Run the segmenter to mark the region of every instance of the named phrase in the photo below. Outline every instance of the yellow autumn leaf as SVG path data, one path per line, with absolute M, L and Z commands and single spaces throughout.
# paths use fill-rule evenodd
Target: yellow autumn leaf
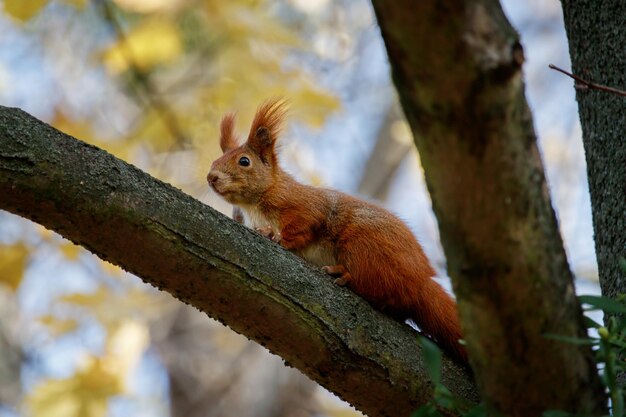
M 73 261 L 77 260 L 80 253 L 81 247 L 70 242 L 64 242 L 59 245 L 59 248 L 63 254 L 68 260 Z
M 134 66 L 144 71 L 157 65 L 172 61 L 182 53 L 182 44 L 178 30 L 170 21 L 159 19 L 146 19 L 130 31 L 126 36 L 104 51 L 102 58 L 105 66 L 112 73 L 120 73 Z
M 48 0 L 4 0 L 4 11 L 11 16 L 23 22 L 27 21 L 33 17 L 47 4 Z
M 105 351 L 102 357 L 87 356 L 80 364 L 75 374 L 67 378 L 46 380 L 37 385 L 27 396 L 25 404 L 33 417 L 102 417 L 106 415 L 108 402 L 111 397 L 126 393 L 125 382 L 139 364 L 142 356 L 149 345 L 149 333 L 146 326 L 135 321 L 124 319 L 108 333 Z M 43 318 L 55 322 L 56 318 Z
M 61 296 L 57 299 L 60 303 L 68 304 L 93 317 L 109 332 L 118 325 L 119 321 L 123 315 L 128 313 L 128 310 L 122 310 L 118 304 L 125 296 L 115 293 L 101 286 L 97 291 L 90 293 L 74 293 Z
M 27 246 L 22 243 L 18 243 L 13 245 L 0 245 L 0 283 L 5 284 L 11 291 L 16 291 L 20 284 L 24 275 L 28 254 L 29 252 Z
M 88 293 L 73 293 L 62 296 L 58 300 L 62 302 L 75 305 L 76 306 L 87 307 L 102 303 L 108 296 L 107 290 L 101 287 L 96 292 Z
M 30 410 L 33 417 L 42 417 L 71 416 L 77 415 L 78 411 L 80 407 L 80 403 L 77 398 L 69 393 L 73 385 L 72 381 L 64 380 L 49 380 L 42 383 L 35 387 L 29 394 L 26 399 L 26 407 Z
M 111 397 L 123 393 L 122 376 L 111 371 L 106 359 L 92 357 L 88 357 L 73 376 L 62 379 L 52 379 L 46 380 L 35 386 L 33 390 L 28 394 L 25 402 L 30 415 L 34 417 L 102 417 L 106 415 L 108 401 Z
M 292 104 L 292 108 L 296 111 L 293 115 L 313 127 L 320 128 L 323 124 L 329 112 L 338 110 L 340 106 L 339 100 L 335 97 L 309 88 L 302 90 L 295 94 L 291 100 Z M 299 108 L 306 108 L 306 112 L 296 110 Z
M 165 306 L 163 302 L 166 298 L 161 297 L 143 289 L 137 288 L 132 288 L 122 294 L 108 289 L 104 287 L 100 287 L 97 291 L 90 293 L 74 293 L 65 295 L 58 298 L 59 302 L 71 305 L 76 308 L 80 309 L 84 309 L 84 312 L 97 319 L 100 324 L 110 332 L 115 331 L 120 322 L 124 320 L 139 309 L 145 317 L 162 313 Z
M 73 331 L 77 329 L 78 325 L 77 321 L 73 319 L 60 319 L 51 315 L 46 315 L 39 318 L 38 321 L 47 327 L 50 332 L 55 336 L 60 336 Z

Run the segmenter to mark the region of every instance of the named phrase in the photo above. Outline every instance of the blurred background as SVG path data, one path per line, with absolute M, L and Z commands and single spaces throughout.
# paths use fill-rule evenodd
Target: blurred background
M 364 0 L 0 0 L 0 104 L 21 108 L 61 130 L 104 149 L 228 214 L 231 209 L 206 187 L 205 174 L 218 154 L 218 123 L 224 112 L 237 111 L 239 133 L 245 138 L 253 112 L 263 99 L 280 94 L 291 101 L 290 121 L 282 140 L 282 165 L 303 182 L 334 187 L 376 201 L 400 215 L 415 232 L 448 288 L 444 259 L 419 160 L 390 79 L 385 49 L 369 3 Z M 236 416 L 358 416 L 357 412 L 254 343 L 36 224 L 0 211 L 0 417 L 144 416 L 201 417 Z M 572 80 L 547 68 L 548 63 L 570 68 L 560 4 L 557 0 L 503 1 L 504 11 L 521 34 L 527 61 L 524 67 L 527 90 L 546 167 L 552 197 L 579 293 L 598 293 L 590 208 L 580 130 Z

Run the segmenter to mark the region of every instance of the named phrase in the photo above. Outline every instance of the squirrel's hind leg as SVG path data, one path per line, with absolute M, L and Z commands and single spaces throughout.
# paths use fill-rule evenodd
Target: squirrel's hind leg
M 324 272 L 336 278 L 334 281 L 334 283 L 340 286 L 344 286 L 350 281 L 351 277 L 350 272 L 346 269 L 344 265 L 340 264 L 329 266 L 324 266 L 320 269 Z

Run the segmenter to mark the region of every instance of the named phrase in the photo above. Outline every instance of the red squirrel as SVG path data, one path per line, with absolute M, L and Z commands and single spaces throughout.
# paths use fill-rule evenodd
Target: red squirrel
M 223 155 L 213 162 L 207 180 L 212 189 L 228 202 L 240 208 L 234 212 L 245 218 L 246 224 L 335 277 L 335 283 L 346 286 L 365 299 L 376 308 L 399 320 L 411 319 L 453 357 L 463 363 L 467 363 L 467 352 L 459 342 L 462 337 L 456 303 L 432 277 L 436 274 L 421 246 L 406 225 L 398 218 L 385 209 L 335 190 L 304 185 L 296 181 L 279 166 L 275 145 L 285 119 L 286 103 L 279 99 L 270 99 L 259 107 L 253 120 L 247 142 L 241 145 L 234 132 L 234 114 L 228 114 L 221 120 L 220 143 Z

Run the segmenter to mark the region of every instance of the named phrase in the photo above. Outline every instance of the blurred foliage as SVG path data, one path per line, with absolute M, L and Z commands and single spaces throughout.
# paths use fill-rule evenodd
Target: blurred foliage
M 625 390 L 618 381 L 618 375 L 626 371 L 626 308 L 626 295 L 622 295 L 617 299 L 591 295 L 583 295 L 578 297 L 584 308 L 585 313 L 596 311 L 617 314 L 609 317 L 606 327 L 592 319 L 588 314 L 584 316 L 586 327 L 591 330 L 589 337 L 578 338 L 563 336 L 556 334 L 545 334 L 546 337 L 560 342 L 592 346 L 596 361 L 601 371 L 602 380 L 608 390 L 611 401 L 611 413 L 609 417 L 624 417 Z M 420 337 L 420 341 L 427 371 L 434 385 L 433 399 L 427 404 L 416 410 L 411 417 L 442 417 L 441 410 L 451 410 L 465 417 L 482 417 L 488 415 L 483 404 L 470 408 L 448 390 L 441 382 L 441 352 L 438 346 L 424 337 Z M 559 410 L 546 410 L 541 417 L 577 417 L 577 415 Z M 626 261 L 622 258 L 619 262 L 626 273 Z
M 27 259 L 29 251 L 27 246 L 21 242 L 11 245 L 3 245 L 0 251 L 0 271 L 2 271 L 2 275 L 0 275 L 0 282 L 6 286 L 12 291 L 15 291 L 19 286 L 22 280 L 27 263 Z
M 589 337 L 583 338 L 566 337 L 556 334 L 548 334 L 547 337 L 561 342 L 592 346 L 596 361 L 601 371 L 601 379 L 609 393 L 612 417 L 623 417 L 625 413 L 626 394 L 623 384 L 618 381 L 618 375 L 626 373 L 626 294 L 622 294 L 616 299 L 592 295 L 581 295 L 579 299 L 586 313 L 597 311 L 602 311 L 606 314 L 612 314 L 604 326 L 585 314 L 586 327 L 591 330 Z M 550 410 L 543 414 L 543 417 L 575 417 L 574 415 L 558 410 Z M 626 263 L 622 257 L 620 263 L 623 271 L 626 272 Z
M 38 13 L 42 7 L 46 6 L 47 0 L 34 0 L 30 1 L 14 0 L 5 0 L 4 3 L 4 8 L 5 12 L 20 21 L 27 21 Z
M 288 65 L 286 58 L 292 54 L 315 54 L 298 28 L 292 3 L 254 0 L 62 0 L 3 0 L 2 9 L 11 29 L 32 39 L 31 47 L 40 49 L 51 64 L 42 70 L 51 72 L 67 90 L 49 92 L 47 98 L 53 107 L 50 123 L 62 131 L 100 147 L 197 196 L 206 195 L 205 171 L 218 154 L 218 123 L 223 114 L 237 109 L 241 130 L 249 122 L 259 103 L 270 96 L 285 96 L 297 110 L 291 120 L 318 127 L 339 105 L 337 99 L 317 86 L 314 77 L 297 65 Z M 37 305 L 32 310 L 18 308 L 13 321 L 25 324 L 23 345 L 15 348 L 32 352 L 29 382 L 23 385 L 24 397 L 14 405 L 0 404 L 15 414 L 37 417 L 72 416 L 96 417 L 111 415 L 110 401 L 121 398 L 140 401 L 133 383 L 138 367 L 156 338 L 181 337 L 170 331 L 181 307 L 165 295 L 139 284 L 118 268 L 93 258 L 83 249 L 38 226 L 22 225 L 22 232 L 0 236 L 0 296 L 19 306 L 16 295 Z M 28 278 L 30 268 L 54 258 L 57 266 L 48 266 L 49 276 L 37 278 L 49 300 L 44 302 L 20 290 Z M 206 333 L 197 333 L 216 358 L 233 353 L 233 343 L 225 343 L 224 328 L 213 326 L 210 342 Z M 53 355 L 61 355 L 62 345 L 89 340 L 60 370 L 52 371 L 55 361 L 41 352 L 50 348 Z M 177 414 L 176 410 L 165 411 L 167 400 L 160 399 L 161 404 L 147 408 L 157 415 Z M 75 265 L 72 279 L 55 276 L 55 267 L 66 269 L 68 264 Z M 74 91 L 83 87 L 74 79 L 96 79 L 94 90 Z M 0 384 L 9 383 L 22 387 L 19 376 L 0 375 Z M 179 362 L 186 346 L 179 346 L 172 361 Z
M 38 384 L 28 396 L 26 406 L 31 415 L 47 417 L 100 417 L 106 415 L 107 409 L 107 403 L 110 397 L 121 394 L 125 392 L 125 378 L 137 365 L 140 358 L 147 346 L 148 337 L 146 328 L 141 324 L 126 320 L 117 324 L 116 328 L 110 331 L 104 354 L 98 357 L 92 356 L 85 357 L 72 377 L 61 379 L 49 379 Z
M 51 0 L 4 0 L 4 12 L 8 15 L 16 19 L 21 22 L 26 22 L 38 14 Z M 79 8 L 85 6 L 88 0 L 63 0 L 64 3 Z
M 129 31 L 124 38 L 119 40 L 103 52 L 102 59 L 105 66 L 110 73 L 119 74 L 134 67 L 141 71 L 148 71 L 160 64 L 166 64 L 175 60 L 182 54 L 182 41 L 177 28 L 173 21 L 157 18 L 155 19 L 147 19 L 138 24 Z
M 595 355 L 596 362 L 601 370 L 602 381 L 610 394 L 611 404 L 611 413 L 609 417 L 624 417 L 625 390 L 618 381 L 618 375 L 626 371 L 626 307 L 626 295 L 622 295 L 617 299 L 591 295 L 578 296 L 580 303 L 584 306 L 586 327 L 591 331 L 589 336 L 580 338 L 563 336 L 556 334 L 545 334 L 546 337 L 560 342 L 591 346 Z M 433 397 L 431 401 L 415 411 L 411 417 L 442 417 L 441 410 L 451 410 L 465 417 L 482 417 L 488 414 L 483 404 L 471 408 L 459 398 L 451 393 L 441 382 L 441 350 L 436 344 L 424 337 L 420 337 L 420 342 L 427 371 L 434 385 Z M 595 321 L 587 314 L 595 311 L 617 314 L 609 317 L 606 326 Z M 560 410 L 546 410 L 541 417 L 581 417 L 581 416 Z M 626 261 L 622 258 L 619 262 L 626 273 Z

